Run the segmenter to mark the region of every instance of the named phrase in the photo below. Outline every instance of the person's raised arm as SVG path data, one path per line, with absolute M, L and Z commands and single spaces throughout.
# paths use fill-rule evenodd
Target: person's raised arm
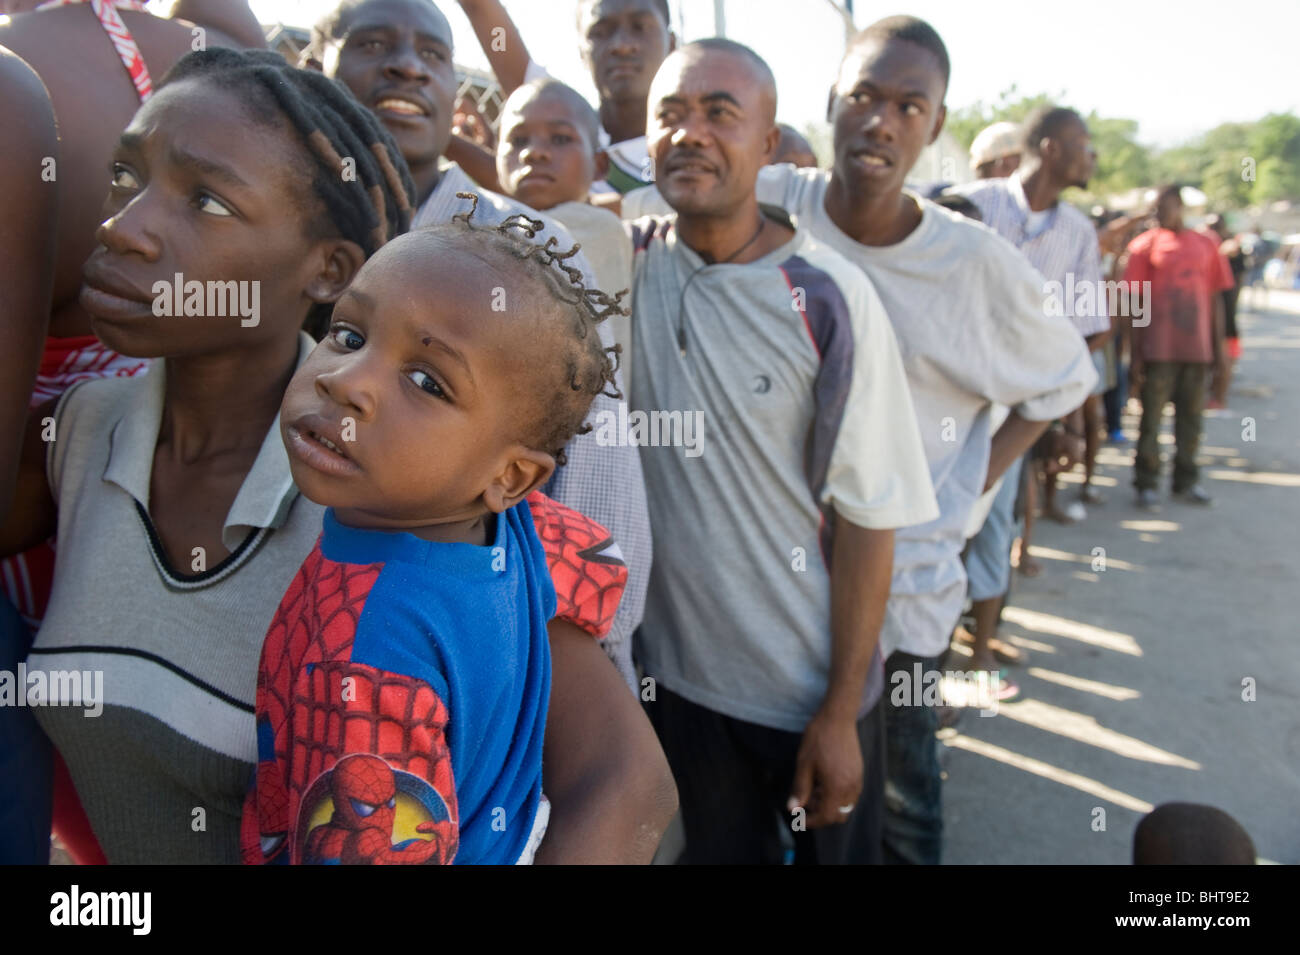
M 836 514 L 831 559 L 831 656 L 828 686 L 820 708 L 803 732 L 790 798 L 790 808 L 805 807 L 809 829 L 846 821 L 837 807 L 856 805 L 861 793 L 864 769 L 857 727 L 858 713 L 878 640 L 890 589 L 894 544 L 894 530 L 859 527 Z
M 549 625 L 552 660 L 552 688 L 545 735 L 543 789 L 552 806 L 547 832 L 534 860 L 539 864 L 615 863 L 648 864 L 677 808 L 677 793 L 666 758 L 648 719 L 597 641 L 573 624 L 557 619 Z
M 189 21 L 208 30 L 217 31 L 218 35 L 212 38 L 212 45 L 230 45 L 229 41 L 236 45 L 253 49 L 266 49 L 266 38 L 261 26 L 246 0 L 177 0 L 169 13 L 169 18 Z
M 523 85 L 531 57 L 517 28 L 500 0 L 459 0 L 460 6 L 467 17 L 501 87 L 503 97 L 508 97 L 514 90 Z
M 0 47 L 0 129 L 5 130 L 6 147 L 0 154 L 0 245 L 0 325 L 6 345 L 0 351 L 0 515 L 8 511 L 16 486 L 31 396 L 47 333 L 53 283 L 58 197 L 57 179 L 58 139 L 53 110 L 41 79 L 23 60 Z

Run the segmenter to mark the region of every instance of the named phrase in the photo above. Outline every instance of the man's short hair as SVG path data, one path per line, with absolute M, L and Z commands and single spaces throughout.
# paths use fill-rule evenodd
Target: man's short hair
M 1155 200 L 1155 204 L 1157 207 L 1165 202 L 1168 198 L 1172 197 L 1177 198 L 1182 204 L 1182 188 L 1181 184 L 1175 183 L 1167 183 L 1158 188 Z
M 723 37 L 706 37 L 688 43 L 678 49 L 677 53 L 694 48 L 723 52 L 742 57 L 750 61 L 758 72 L 762 83 L 770 88 L 772 92 L 774 110 L 776 104 L 777 86 L 774 74 L 767 62 L 751 48 L 745 45 Z
M 651 0 L 651 5 L 660 16 L 666 29 L 671 30 L 672 23 L 668 0 Z M 584 10 L 597 0 L 579 0 L 576 9 L 577 20 L 580 27 L 582 21 L 582 17 Z
M 1041 143 L 1044 138 L 1056 138 L 1073 123 L 1085 124 L 1077 111 L 1067 107 L 1050 105 L 1038 107 L 1023 122 L 1024 138 L 1023 146 L 1025 151 L 1034 156 L 1041 156 Z
M 919 46 L 931 52 L 938 59 L 946 91 L 950 78 L 950 60 L 944 43 L 933 27 L 924 20 L 909 15 L 896 15 L 879 20 L 865 28 L 853 37 L 848 46 L 848 53 L 870 40 L 903 40 Z

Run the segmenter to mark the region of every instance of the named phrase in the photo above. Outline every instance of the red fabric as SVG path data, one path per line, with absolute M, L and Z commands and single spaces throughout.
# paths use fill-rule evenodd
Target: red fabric
M 1150 297 L 1144 300 L 1150 324 L 1135 336 L 1135 346 L 1144 361 L 1207 363 L 1213 362 L 1214 296 L 1234 285 L 1230 267 L 1214 242 L 1191 230 L 1152 229 L 1138 236 L 1128 245 L 1129 257 L 1123 279 L 1137 290 L 1143 282 L 1150 282 Z
M 107 865 L 107 859 L 94 834 L 61 755 L 55 749 L 54 754 L 53 798 L 53 831 L 78 865 Z

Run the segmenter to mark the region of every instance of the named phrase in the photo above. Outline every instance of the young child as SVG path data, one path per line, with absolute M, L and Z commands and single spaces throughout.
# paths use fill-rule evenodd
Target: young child
M 594 109 L 573 88 L 550 78 L 520 85 L 509 97 L 501 110 L 497 160 L 498 181 L 506 195 L 548 215 L 565 226 L 581 246 L 602 289 L 618 290 L 630 287 L 633 250 L 621 222 L 614 213 L 587 203 L 593 180 L 603 177 L 608 167 L 608 155 L 599 147 L 599 119 Z M 616 343 L 622 346 L 624 390 L 628 389 L 630 326 L 627 316 L 611 317 L 611 329 Z
M 547 624 L 556 609 L 556 594 L 526 498 L 564 461 L 563 446 L 582 429 L 592 398 L 613 381 L 613 362 L 601 345 L 594 325 L 620 306 L 602 293 L 586 289 L 552 246 L 527 242 L 536 220 L 508 220 L 500 229 L 475 226 L 469 213 L 451 224 L 408 234 L 389 243 L 367 262 L 336 306 L 327 335 L 290 381 L 281 410 L 281 427 L 295 482 L 306 497 L 326 506 L 323 533 L 282 600 L 263 645 L 256 700 L 259 759 L 256 784 L 245 803 L 242 840 L 245 863 L 528 863 L 545 831 L 547 807 L 541 792 L 541 756 L 550 682 Z

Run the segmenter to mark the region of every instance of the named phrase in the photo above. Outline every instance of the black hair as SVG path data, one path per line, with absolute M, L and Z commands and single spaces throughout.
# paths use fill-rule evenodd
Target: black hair
M 324 213 L 311 209 L 316 218 L 309 223 L 308 234 L 316 238 L 338 234 L 361 247 L 367 258 L 386 242 L 410 228 L 415 191 L 407 166 L 390 134 L 371 113 L 355 99 L 346 87 L 316 71 L 296 69 L 274 52 L 215 48 L 186 54 L 163 78 L 157 88 L 191 78 L 215 79 L 224 89 L 241 95 L 243 105 L 255 120 L 270 124 L 283 117 L 300 138 L 312 160 L 312 191 Z M 315 306 L 305 327 L 318 338 L 326 326 L 332 305 Z
M 600 150 L 600 119 L 594 108 L 573 88 L 554 78 L 546 77 L 526 83 L 510 94 L 502 108 L 502 112 L 516 96 L 524 97 L 522 91 L 531 91 L 535 100 L 545 95 L 557 95 L 564 99 L 572 108 L 575 117 L 588 136 L 593 151 Z M 506 130 L 499 131 L 504 135 Z
M 1256 861 L 1256 849 L 1248 833 L 1232 816 L 1222 810 L 1206 805 L 1173 802 L 1160 805 L 1140 821 L 1134 833 L 1133 864 L 1232 865 L 1253 865 Z
M 672 23 L 668 0 L 651 0 L 650 4 L 661 18 L 666 31 L 670 31 Z M 597 0 L 579 0 L 576 11 L 579 27 L 581 26 L 581 20 L 584 9 Z
M 937 205 L 976 221 L 983 222 L 983 217 L 980 209 L 973 201 L 966 197 L 956 193 L 942 192 L 932 199 Z
M 1182 204 L 1181 184 L 1175 183 L 1170 183 L 1159 186 L 1155 200 L 1155 205 L 1157 208 L 1166 201 L 1169 197 L 1176 197 Z
M 1035 109 L 1022 124 L 1023 136 L 1023 149 L 1031 155 L 1041 156 L 1041 141 L 1046 138 L 1056 138 L 1073 123 L 1085 124 L 1078 112 L 1068 107 L 1045 105 Z
M 556 385 L 523 426 L 525 443 L 553 455 L 559 467 L 566 463 L 565 447 L 574 435 L 590 433 L 592 426 L 584 423 L 594 397 L 603 394 L 616 399 L 623 397 L 615 385 L 622 346 L 604 347 L 596 326 L 611 315 L 628 315 L 621 302 L 629 292 L 625 289 L 612 296 L 600 290 L 587 288 L 580 270 L 566 263 L 580 251 L 580 244 L 561 253 L 555 235 L 543 243 L 531 242 L 546 224 L 522 214 L 510 215 L 498 225 L 479 225 L 472 221 L 480 198 L 472 193 L 457 193 L 458 197 L 471 201 L 470 209 L 451 218 L 478 239 L 484 251 L 497 254 L 505 265 L 513 260 L 543 284 L 552 297 L 567 307 L 573 320 L 563 359 L 564 383 Z
M 342 0 L 339 5 L 325 15 L 313 26 L 309 43 L 301 52 L 301 56 L 319 62 L 323 60 L 324 52 L 330 41 L 341 39 L 346 33 L 357 10 L 372 0 Z M 424 0 L 436 13 L 445 20 L 445 16 L 433 0 Z M 449 45 L 452 41 L 450 32 L 447 37 Z
M 946 91 L 950 78 L 950 59 L 945 45 L 938 33 L 925 21 L 912 16 L 896 15 L 879 20 L 865 28 L 853 37 L 848 46 L 849 53 L 865 42 L 877 40 L 883 41 L 900 40 L 915 44 L 931 52 L 938 59 Z

